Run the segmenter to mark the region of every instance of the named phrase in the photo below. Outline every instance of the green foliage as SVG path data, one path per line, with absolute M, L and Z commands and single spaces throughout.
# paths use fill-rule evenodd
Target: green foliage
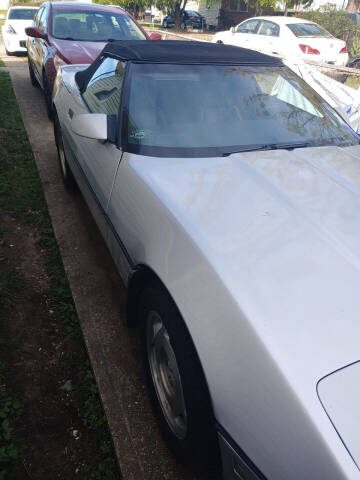
M 360 45 L 360 28 L 353 23 L 345 11 L 340 10 L 336 10 L 332 4 L 328 4 L 320 10 L 303 12 L 299 16 L 319 24 L 336 37 L 346 41 L 350 57 L 354 57 L 358 54 Z
M 94 0 L 94 3 L 105 4 L 116 5 L 124 9 L 132 14 L 136 18 L 138 18 L 140 12 L 144 11 L 147 6 L 148 8 L 151 4 L 151 0 Z
M 20 415 L 21 409 L 20 404 L 7 394 L 5 383 L 5 369 L 4 364 L 0 361 L 0 480 L 13 479 L 17 473 L 21 457 L 21 452 L 17 438 L 14 430 L 14 426 Z
M 59 366 L 67 377 L 72 380 L 71 398 L 78 413 L 78 418 L 83 427 L 77 446 L 91 461 L 81 469 L 86 478 L 96 480 L 119 480 L 119 473 L 109 430 L 87 354 L 79 321 L 48 212 L 40 179 L 8 74 L 0 71 L 0 216 L 4 211 L 15 217 L 20 221 L 36 229 L 39 236 L 38 243 L 42 250 L 51 283 L 47 298 L 49 307 L 61 329 L 65 351 Z M 21 455 L 19 449 L 14 428 L 20 413 L 19 405 L 9 397 L 5 390 L 5 375 L 0 368 L 0 480 L 13 480 L 17 477 L 15 471 Z M 21 289 L 24 285 L 20 275 L 16 272 L 2 268 L 1 243 L 0 231 L 0 346 L 5 337 L 1 329 L 1 312 L 10 305 L 15 292 Z

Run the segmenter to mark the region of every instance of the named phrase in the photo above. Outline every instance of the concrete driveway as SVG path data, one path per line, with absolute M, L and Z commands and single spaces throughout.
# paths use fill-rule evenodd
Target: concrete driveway
M 28 75 L 27 61 L 22 57 L 7 57 L 1 40 L 0 54 L 9 70 L 28 136 L 31 143 L 42 181 L 50 214 L 79 317 L 81 321 L 86 343 L 114 441 L 116 451 L 124 480 L 200 480 L 200 478 L 180 467 L 161 438 L 150 405 L 141 366 L 138 332 L 125 327 L 125 290 L 105 244 L 81 196 L 68 194 L 62 184 L 54 140 L 52 123 L 47 119 L 44 100 L 40 90 L 31 86 Z M 211 480 L 208 474 L 204 480 Z

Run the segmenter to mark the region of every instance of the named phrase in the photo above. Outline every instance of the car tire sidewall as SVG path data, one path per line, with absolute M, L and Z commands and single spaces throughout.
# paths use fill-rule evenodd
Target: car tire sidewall
M 54 114 L 52 106 L 52 97 L 49 84 L 46 73 L 44 71 L 43 73 L 43 88 L 46 106 L 47 114 L 49 119 L 53 121 Z
M 219 468 L 219 462 L 218 443 L 215 430 L 214 420 L 211 402 L 206 382 L 201 365 L 189 333 L 181 316 L 176 306 L 169 295 L 159 282 L 154 282 L 143 291 L 140 298 L 138 314 L 140 321 L 144 367 L 151 397 L 159 423 L 162 432 L 175 454 L 181 458 L 185 463 L 203 470 Z M 155 311 L 160 317 L 168 332 L 171 344 L 175 354 L 181 378 L 183 389 L 188 421 L 187 432 L 185 438 L 180 439 L 175 436 L 169 426 L 160 406 L 152 377 L 148 358 L 147 347 L 146 320 L 151 310 Z
M 56 114 L 54 120 L 54 132 L 56 145 L 58 154 L 59 166 L 63 182 L 65 186 L 69 191 L 74 192 L 77 190 L 77 185 L 75 179 L 66 159 L 64 151 L 64 164 L 62 163 L 61 158 L 61 147 L 63 150 L 63 141 L 61 129 L 59 120 Z
M 38 82 L 36 78 L 35 73 L 34 73 L 30 58 L 28 58 L 28 64 L 30 80 L 31 84 L 35 87 L 38 87 Z

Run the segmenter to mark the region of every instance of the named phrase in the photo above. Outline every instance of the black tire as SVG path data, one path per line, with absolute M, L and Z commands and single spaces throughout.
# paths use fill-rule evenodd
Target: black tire
M 29 75 L 31 84 L 35 87 L 38 87 L 39 85 L 36 77 L 33 70 L 30 59 L 28 57 L 28 61 Z
M 68 191 L 73 193 L 78 191 L 78 187 L 75 179 L 66 159 L 63 143 L 63 139 L 60 124 L 57 115 L 55 115 L 54 122 L 54 132 L 56 145 L 57 147 L 59 163 L 62 179 L 65 186 Z
M 202 470 L 212 470 L 220 468 L 220 458 L 211 402 L 205 377 L 197 354 L 190 335 L 180 314 L 175 304 L 160 282 L 154 281 L 145 288 L 140 297 L 139 306 L 139 317 L 142 335 L 142 344 L 145 373 L 148 381 L 150 393 L 159 422 L 161 431 L 175 454 L 192 467 Z M 163 411 L 154 382 L 149 359 L 148 332 L 149 318 L 156 312 L 166 329 L 171 346 L 176 358 L 178 370 L 180 375 L 187 420 L 186 432 L 182 439 L 175 435 Z
M 44 71 L 43 74 L 43 88 L 46 107 L 48 118 L 53 121 L 54 115 L 52 103 L 52 97 L 49 84 L 46 73 Z
M 215 43 L 219 44 L 223 44 L 224 43 L 220 40 L 219 40 Z

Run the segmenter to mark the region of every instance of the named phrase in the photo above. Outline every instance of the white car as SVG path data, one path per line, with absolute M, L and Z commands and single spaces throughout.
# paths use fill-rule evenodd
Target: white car
M 38 7 L 16 6 L 8 9 L 6 20 L 2 28 L 2 35 L 6 51 L 7 54 L 25 52 L 27 51 L 26 44 L 27 36 L 25 32 L 25 28 L 32 26 L 34 17 L 38 9 Z
M 145 368 L 161 428 L 175 451 L 182 457 L 213 466 L 221 449 L 224 480 L 360 480 L 360 441 L 360 152 L 359 137 L 321 97 L 277 58 L 231 46 L 177 41 L 126 41 L 109 43 L 91 66 L 64 65 L 58 70 L 54 95 L 55 135 L 63 180 L 70 189 L 77 184 L 93 214 L 128 290 L 128 321 L 141 327 Z
M 327 63 L 341 66 L 345 66 L 348 61 L 348 55 L 346 42 L 334 37 L 322 27 L 313 22 L 300 18 L 280 16 L 267 17 L 257 17 L 246 20 L 235 27 L 231 27 L 230 30 L 216 33 L 211 42 L 228 44 L 260 51 L 267 54 L 276 54 L 288 59 L 300 58 L 313 61 L 320 63 Z

